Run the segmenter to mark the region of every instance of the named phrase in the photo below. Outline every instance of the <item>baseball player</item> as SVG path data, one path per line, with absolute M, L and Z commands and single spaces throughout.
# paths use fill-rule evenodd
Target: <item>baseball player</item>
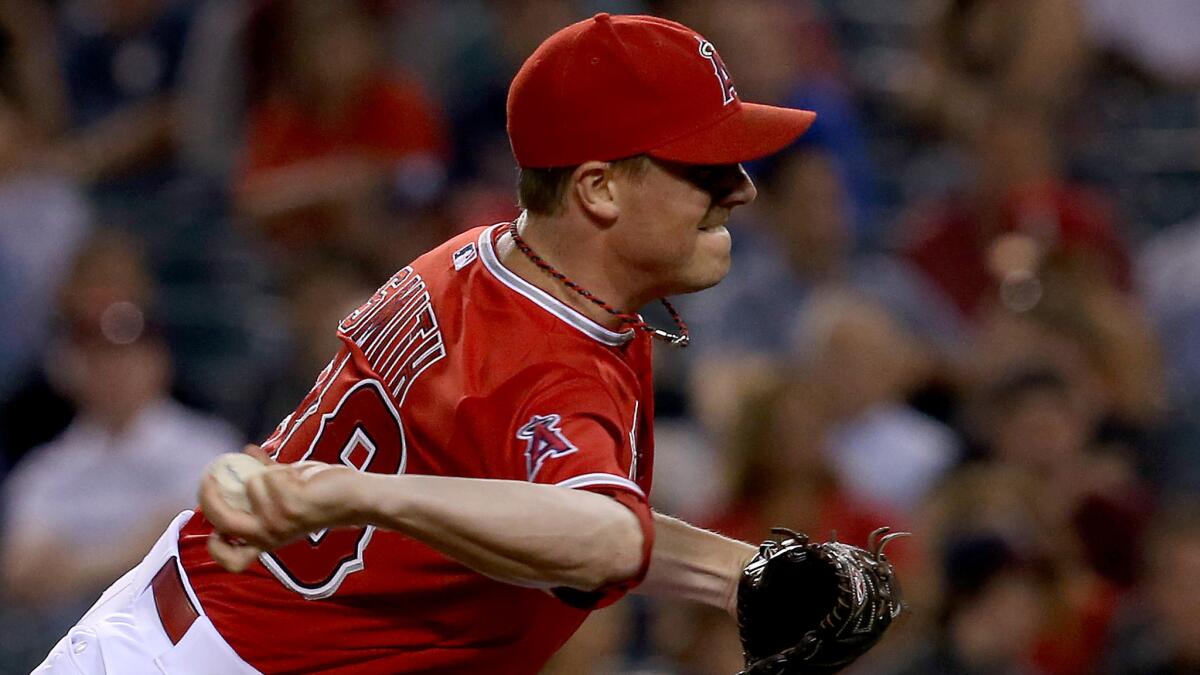
M 38 673 L 535 673 L 593 610 L 634 589 L 734 610 L 739 580 L 757 549 L 652 512 L 647 503 L 653 472 L 652 341 L 687 344 L 687 328 L 675 312 L 675 327 L 650 327 L 632 310 L 661 297 L 710 287 L 726 274 L 730 258 L 729 212 L 757 194 L 739 163 L 785 148 L 813 122 L 814 113 L 742 102 L 714 45 L 684 25 L 652 17 L 597 15 L 550 36 L 521 67 L 508 94 L 508 132 L 521 175 L 522 215 L 517 221 L 468 230 L 402 269 L 336 328 L 343 345 L 297 408 L 263 445 L 260 458 L 275 465 L 247 481 L 250 513 L 225 504 L 211 476 L 201 484 L 200 511 L 181 513 L 142 563 L 113 585 L 52 652 Z

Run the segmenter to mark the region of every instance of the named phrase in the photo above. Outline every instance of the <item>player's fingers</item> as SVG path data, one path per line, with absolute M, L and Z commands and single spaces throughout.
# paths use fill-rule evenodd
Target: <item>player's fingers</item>
M 265 533 L 269 538 L 267 548 L 273 548 L 286 542 L 295 527 L 281 504 L 282 497 L 278 485 L 284 471 L 268 471 L 251 477 L 246 483 L 246 495 L 252 510 L 259 518 Z
M 250 545 L 239 545 L 228 541 L 218 533 L 214 533 L 208 537 L 207 547 L 214 561 L 230 572 L 240 573 L 250 566 L 262 551 L 258 548 Z
M 298 473 L 290 464 L 276 466 L 261 474 L 252 481 L 255 485 L 253 493 L 257 502 L 262 504 L 265 510 L 261 513 L 265 527 L 278 539 L 273 545 L 281 545 L 289 542 L 309 530 L 319 528 L 320 524 L 314 524 L 312 510 L 304 493 L 304 482 L 300 478 Z
M 277 463 L 259 446 L 254 444 L 248 444 L 243 448 L 243 453 L 250 455 L 259 461 L 266 465 L 272 465 Z
M 220 493 L 215 481 L 209 473 L 202 475 L 197 495 L 199 505 L 210 521 L 219 526 L 224 520 L 222 510 L 224 500 Z
M 224 534 L 256 543 L 262 540 L 261 526 L 255 516 L 230 506 L 221 495 L 216 479 L 210 474 L 205 474 L 202 479 L 199 494 L 199 501 L 205 516 L 213 525 L 215 529 Z

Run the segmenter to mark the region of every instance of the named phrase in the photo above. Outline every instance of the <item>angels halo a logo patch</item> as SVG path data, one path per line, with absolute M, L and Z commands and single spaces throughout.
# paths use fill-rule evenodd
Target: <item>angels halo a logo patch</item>
M 548 459 L 561 457 L 574 453 L 578 449 L 563 434 L 559 426 L 561 418 L 557 413 L 547 415 L 535 415 L 522 427 L 516 432 L 516 438 L 528 441 L 525 453 L 528 479 L 531 482 Z

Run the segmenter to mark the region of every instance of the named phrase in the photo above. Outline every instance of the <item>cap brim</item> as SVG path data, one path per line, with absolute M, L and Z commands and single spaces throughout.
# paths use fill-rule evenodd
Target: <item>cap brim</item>
M 665 160 L 694 164 L 729 164 L 749 161 L 769 155 L 783 149 L 792 143 L 811 126 L 817 115 L 811 111 L 742 102 L 738 111 L 723 118 L 716 123 L 648 151 L 649 155 Z

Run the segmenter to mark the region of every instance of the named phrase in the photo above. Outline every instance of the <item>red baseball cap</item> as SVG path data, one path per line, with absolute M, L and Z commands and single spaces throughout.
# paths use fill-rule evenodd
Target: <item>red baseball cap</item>
M 522 66 L 510 87 L 507 104 L 508 132 L 516 163 L 525 168 L 569 167 L 591 160 L 607 161 L 641 154 L 689 164 L 723 164 L 747 161 L 771 154 L 789 145 L 813 123 L 815 112 L 741 102 L 727 69 L 711 43 L 685 25 L 653 16 L 599 14 L 560 30 L 541 44 Z

